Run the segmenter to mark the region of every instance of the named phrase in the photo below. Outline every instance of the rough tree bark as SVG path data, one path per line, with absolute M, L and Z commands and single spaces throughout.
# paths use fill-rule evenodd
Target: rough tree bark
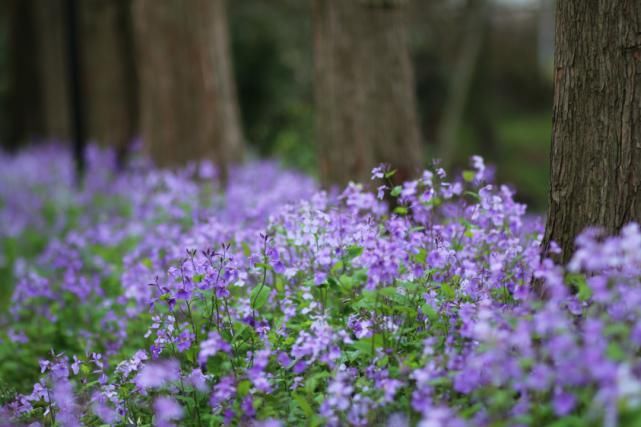
M 324 184 L 344 184 L 350 180 L 369 182 L 371 168 L 382 162 L 389 163 L 398 170 L 397 179 L 404 179 L 416 174 L 423 164 L 423 152 L 417 116 L 413 73 L 405 34 L 403 1 L 343 0 L 314 0 L 315 93 L 317 110 L 316 133 L 320 176 Z
M 240 161 L 243 155 L 243 144 L 229 48 L 228 30 L 224 0 L 139 0 L 134 2 L 134 14 L 141 87 L 141 129 L 144 143 L 155 162 L 161 166 L 173 166 L 207 158 L 213 159 L 225 175 L 228 163 Z
M 87 114 L 88 136 L 102 145 L 115 147 L 122 161 L 130 141 L 136 136 L 138 111 L 138 83 L 133 40 L 131 16 L 131 0 L 83 0 L 79 3 L 80 11 L 84 77 L 83 79 Z
M 549 250 L 551 241 L 556 241 L 563 250 L 559 260 L 566 263 L 571 256 L 576 235 L 587 226 L 600 226 L 613 233 L 628 222 L 641 220 L 641 75 L 641 3 L 637 0 L 558 0 L 556 14 L 555 85 L 551 159 L 551 185 L 548 216 L 544 241 L 544 252 Z

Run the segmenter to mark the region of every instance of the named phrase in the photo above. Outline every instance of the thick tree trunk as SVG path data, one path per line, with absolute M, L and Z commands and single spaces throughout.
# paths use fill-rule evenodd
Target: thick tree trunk
M 20 144 L 43 135 L 43 126 L 41 106 L 41 93 L 39 75 L 39 69 L 40 65 L 38 51 L 36 10 L 37 5 L 35 0 L 10 0 L 3 3 L 0 7 L 0 14 L 2 14 L 2 25 L 6 26 L 8 38 L 7 42 L 8 56 L 7 78 L 8 82 L 7 87 L 8 93 L 4 109 L 6 113 L 1 119 L 3 129 L 2 142 L 10 149 L 16 149 Z
M 613 233 L 628 222 L 641 220 L 641 75 L 641 3 L 637 0 L 558 0 L 557 5 L 553 131 L 551 155 L 551 186 L 548 216 L 543 250 L 548 251 L 551 241 L 557 242 L 562 250 L 561 261 L 565 262 L 571 257 L 575 236 L 587 226 L 600 226 Z
M 138 52 L 141 87 L 141 129 L 145 145 L 155 162 L 161 166 L 172 166 L 206 158 L 214 160 L 225 174 L 228 163 L 240 161 L 243 155 L 243 144 L 230 55 L 225 6 L 224 0 L 139 0 L 134 3 L 135 26 L 137 33 Z
M 131 140 L 135 137 L 137 131 L 138 101 L 138 83 L 133 44 L 132 23 L 130 18 L 131 0 L 83 0 L 78 3 L 80 7 L 82 48 L 85 93 L 89 137 L 96 140 L 99 144 L 115 147 L 118 153 L 122 156 Z
M 317 113 L 316 132 L 320 175 L 324 184 L 344 184 L 350 180 L 369 182 L 371 168 L 382 162 L 389 163 L 398 170 L 398 179 L 404 179 L 416 174 L 424 161 L 417 116 L 413 75 L 404 28 L 404 7 L 400 1 L 382 2 L 351 0 L 314 0 L 315 47 L 315 84 Z

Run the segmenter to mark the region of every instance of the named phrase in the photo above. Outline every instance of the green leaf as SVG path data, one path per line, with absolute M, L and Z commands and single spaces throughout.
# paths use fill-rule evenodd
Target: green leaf
M 420 248 L 418 253 L 412 255 L 412 260 L 417 263 L 419 264 L 423 264 L 426 262 L 427 252 L 424 248 Z
M 386 367 L 389 362 L 389 358 L 386 354 L 385 356 L 378 360 L 377 365 L 379 367 Z
M 237 388 L 237 392 L 240 397 L 242 397 L 246 396 L 249 392 L 251 388 L 251 382 L 248 380 L 244 380 L 240 382 L 239 381 Z
M 284 292 L 285 286 L 285 284 L 283 279 L 279 274 L 276 278 L 275 285 L 276 290 L 280 293 Z
M 625 339 L 629 334 L 629 327 L 623 323 L 614 323 L 605 327 L 604 331 L 606 336 L 611 338 L 612 337 L 617 336 Z
M 361 339 L 351 344 L 353 347 L 362 354 L 371 355 L 372 349 L 372 340 L 374 341 L 373 346 L 374 350 L 377 348 L 382 347 L 383 343 L 382 335 L 378 334 L 374 334 L 373 336 Z
M 573 273 L 566 275 L 566 282 L 571 285 L 578 289 L 577 297 L 582 301 L 586 301 L 590 299 L 592 295 L 592 291 L 588 284 L 584 275 L 579 273 Z
M 331 267 L 330 271 L 332 274 L 336 274 L 340 271 L 344 269 L 344 265 L 343 261 L 338 261 Z
M 405 215 L 409 212 L 408 211 L 407 207 L 401 206 L 397 206 L 394 210 L 393 212 L 399 215 Z
M 305 389 L 308 394 L 311 395 L 316 391 L 319 382 L 330 376 L 329 372 L 321 371 L 310 376 L 310 378 L 306 380 L 305 385 Z
M 369 353 L 371 350 L 371 338 L 364 338 L 362 339 L 357 341 L 352 344 L 353 347 L 360 353 Z
M 251 305 L 253 309 L 259 309 L 264 306 L 268 299 L 271 289 L 265 285 L 257 286 L 252 290 L 250 297 L 252 303 Z
M 331 277 L 328 277 L 327 282 L 330 287 L 340 287 L 340 285 L 338 281 L 333 277 L 329 276 Z
M 339 282 L 341 286 L 347 290 L 349 290 L 354 286 L 355 282 L 354 278 L 350 276 L 344 274 L 339 277 Z
M 387 179 L 391 178 L 392 177 L 396 174 L 397 170 L 395 169 L 390 171 L 386 173 L 385 173 L 384 177 Z
M 196 404 L 195 403 L 194 399 L 190 396 L 188 396 L 176 395 L 176 399 L 180 400 L 181 401 L 187 405 L 187 406 L 192 407 Z
M 479 195 L 477 193 L 470 191 L 465 191 L 464 194 L 473 198 L 479 201 L 481 200 Z
M 358 351 L 345 351 L 344 353 L 346 356 L 348 361 L 353 362 L 359 358 L 360 352 Z
M 456 293 L 454 289 L 447 282 L 443 282 L 442 284 L 441 282 L 441 294 L 449 301 L 454 300 L 456 296 Z
M 378 290 L 378 292 L 381 296 L 390 298 L 395 296 L 399 293 L 395 287 L 385 287 L 387 288 L 382 288 Z
M 264 263 L 255 263 L 256 267 L 261 268 L 265 270 L 271 270 L 273 269 L 271 265 Z
M 402 186 L 396 186 L 391 190 L 390 195 L 393 197 L 397 197 L 401 194 L 402 188 Z
M 620 361 L 624 359 L 625 357 L 625 353 L 623 349 L 622 349 L 620 345 L 614 342 L 612 342 L 607 345 L 606 353 L 609 358 L 614 361 Z
M 362 283 L 368 280 L 368 274 L 366 269 L 359 269 L 354 272 L 354 278 L 357 283 Z
M 359 246 L 350 246 L 346 249 L 347 256 L 350 260 L 351 259 L 355 258 L 359 256 L 363 253 L 363 248 Z
M 374 310 L 376 305 L 376 294 L 374 291 L 364 290 L 363 291 L 360 298 L 352 305 L 354 309 Z
M 583 418 L 573 415 L 564 417 L 553 422 L 548 426 L 553 427 L 580 427 L 585 425 L 585 421 Z
M 243 242 L 242 245 L 243 253 L 245 256 L 246 257 L 250 257 L 251 255 L 251 250 L 249 246 L 246 242 Z
M 435 322 L 439 319 L 439 315 L 435 309 L 429 304 L 423 304 L 421 307 L 421 311 L 426 315 L 431 322 Z
M 470 182 L 472 182 L 474 179 L 476 175 L 476 174 L 474 171 L 466 170 L 464 171 L 463 171 L 462 175 L 465 181 Z
M 419 288 L 420 286 L 419 284 L 413 281 L 400 281 L 399 283 L 401 287 L 405 289 L 407 294 L 416 292 Z
M 316 414 L 314 414 L 311 418 L 309 422 L 310 423 L 310 427 L 318 427 L 323 426 L 326 422 L 325 418 Z
M 392 306 L 393 310 L 401 314 L 405 314 L 409 317 L 416 317 L 417 312 L 416 309 L 407 305 L 403 305 L 396 303 L 398 304 L 396 304 Z

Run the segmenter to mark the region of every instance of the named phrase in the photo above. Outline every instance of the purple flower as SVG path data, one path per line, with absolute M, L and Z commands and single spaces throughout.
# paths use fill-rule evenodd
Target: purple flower
M 257 352 L 253 359 L 254 363 L 252 367 L 247 370 L 247 376 L 250 380 L 258 392 L 268 393 L 272 391 L 272 387 L 269 380 L 271 375 L 266 373 L 265 370 L 269 362 L 270 350 L 262 350 Z
M 317 285 L 321 285 L 325 283 L 327 279 L 327 273 L 325 272 L 319 271 L 314 274 L 314 284 Z
M 166 423 L 169 421 L 174 421 L 182 418 L 183 414 L 183 409 L 178 402 L 174 399 L 170 397 L 164 396 L 159 396 L 154 402 L 153 406 L 157 424 L 162 425 L 167 425 Z
M 143 367 L 134 379 L 134 383 L 141 389 L 145 390 L 153 388 L 160 388 L 170 382 L 178 381 L 180 377 L 180 366 L 177 360 L 168 360 L 165 361 L 147 364 L 143 366 Z
M 79 373 L 80 365 L 83 363 L 77 358 L 78 357 L 74 355 L 73 358 L 74 361 L 71 366 L 72 372 L 76 375 Z
M 197 390 L 203 392 L 207 391 L 208 388 L 207 383 L 207 377 L 202 373 L 201 369 L 197 368 L 191 372 L 187 378 L 187 381 Z
M 280 352 L 277 357 L 277 360 L 279 364 L 283 367 L 287 367 L 291 362 L 291 360 L 289 356 L 286 352 Z
M 554 393 L 552 404 L 555 412 L 559 416 L 563 416 L 568 414 L 575 408 L 576 400 L 574 396 L 557 388 Z
M 380 164 L 380 165 L 372 169 L 371 174 L 371 178 L 372 180 L 385 178 L 384 177 L 386 172 L 388 168 L 388 166 L 384 164 Z
M 213 409 L 219 409 L 222 404 L 228 401 L 233 398 L 236 392 L 235 380 L 233 376 L 227 376 L 220 379 L 218 383 L 214 385 L 212 394 L 210 399 L 210 403 Z
M 191 345 L 195 338 L 194 334 L 188 330 L 184 330 L 178 337 L 176 341 L 176 346 L 179 352 L 183 352 L 189 349 Z
M 255 416 L 267 417 L 265 399 L 286 405 L 270 408 L 290 421 L 308 411 L 302 397 L 328 426 L 378 424 L 397 409 L 399 396 L 411 397 L 412 416 L 390 418 L 390 422 L 404 426 L 417 419 L 422 427 L 505 424 L 518 425 L 523 419 L 541 423 L 533 407 L 551 407 L 559 419 L 577 411 L 579 397 L 588 410 L 576 415 L 615 424 L 621 408 L 633 410 L 641 404 L 641 228 L 636 224 L 626 224 L 616 236 L 599 229 L 587 229 L 576 239 L 576 248 L 567 267 L 540 256 L 543 222 L 515 201 L 512 189 L 492 182 L 493 170 L 479 157 L 471 158 L 471 171 L 450 178 L 436 166 L 397 186 L 400 206 L 392 212 L 383 200 L 390 184 L 351 183 L 340 190 L 320 191 L 312 179 L 265 162 L 231 167 L 224 189 L 210 161 L 171 171 L 154 168 L 143 158 L 132 158 L 132 169 L 115 174 L 114 154 L 91 147 L 87 155 L 92 171 L 81 190 L 72 187 L 72 160 L 68 153 L 40 146 L 9 157 L 0 151 L 0 243 L 30 242 L 32 233 L 43 238 L 44 248 L 38 253 L 0 253 L 0 263 L 11 271 L 15 281 L 9 311 L 1 316 L 0 340 L 11 352 L 14 347 L 63 345 L 40 362 L 40 377 L 29 394 L 18 394 L 0 409 L 1 421 L 14 426 L 25 420 L 55 418 L 60 425 L 75 425 L 95 417 L 105 424 L 123 424 L 138 416 L 161 426 L 179 422 L 191 406 L 180 407 L 184 393 L 209 393 L 213 419 L 229 424 L 260 425 Z M 252 308 L 250 294 L 261 282 L 269 291 L 270 307 Z M 372 171 L 372 179 L 388 180 L 391 168 L 383 164 Z M 539 300 L 532 288 L 533 277 L 546 287 L 547 299 Z M 499 389 L 507 400 L 500 410 L 488 403 Z M 137 348 L 139 330 L 146 330 L 150 352 Z M 65 340 L 49 341 L 48 330 L 64 331 Z M 193 327 L 208 333 L 197 349 Z M 83 352 L 73 358 L 67 343 Z M 268 419 L 261 424 L 278 425 L 279 421 Z
M 80 419 L 72 385 L 68 380 L 64 379 L 54 383 L 53 388 L 52 398 L 58 408 L 58 412 L 56 416 L 58 422 L 64 427 L 74 427 L 80 424 Z
M 242 399 L 241 404 L 241 408 L 243 415 L 244 418 L 250 418 L 248 419 L 254 418 L 256 414 L 254 406 L 254 401 L 252 396 L 251 395 L 247 395 Z
M 231 346 L 225 341 L 222 338 L 217 332 L 213 331 L 209 333 L 209 334 L 207 339 L 201 342 L 200 347 L 200 351 L 198 356 L 198 360 L 201 365 L 205 364 L 209 358 L 215 355 L 220 352 L 225 352 L 227 353 L 231 351 Z

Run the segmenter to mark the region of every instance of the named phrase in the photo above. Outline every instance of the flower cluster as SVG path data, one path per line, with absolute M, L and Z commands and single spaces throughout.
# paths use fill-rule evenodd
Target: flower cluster
M 321 192 L 311 179 L 268 163 L 253 163 L 232 170 L 224 188 L 210 164 L 193 165 L 175 172 L 160 170 L 137 158 L 131 170 L 116 173 L 111 152 L 91 149 L 89 175 L 82 188 L 73 188 L 69 158 L 50 146 L 0 158 L 0 280 L 11 286 L 10 304 L 0 310 L 0 418 L 12 425 L 291 425 L 417 425 L 424 426 L 631 425 L 641 414 L 641 231 L 636 224 L 627 225 L 616 237 L 591 229 L 581 235 L 569 266 L 558 265 L 540 256 L 541 220 L 527 215 L 508 187 L 495 185 L 481 158 L 472 158 L 471 169 L 451 179 L 438 166 L 417 175 L 417 179 L 395 185 L 395 172 L 383 164 L 372 172 L 374 183 L 352 183 L 341 191 Z M 545 287 L 547 298 L 540 298 L 534 287 Z

